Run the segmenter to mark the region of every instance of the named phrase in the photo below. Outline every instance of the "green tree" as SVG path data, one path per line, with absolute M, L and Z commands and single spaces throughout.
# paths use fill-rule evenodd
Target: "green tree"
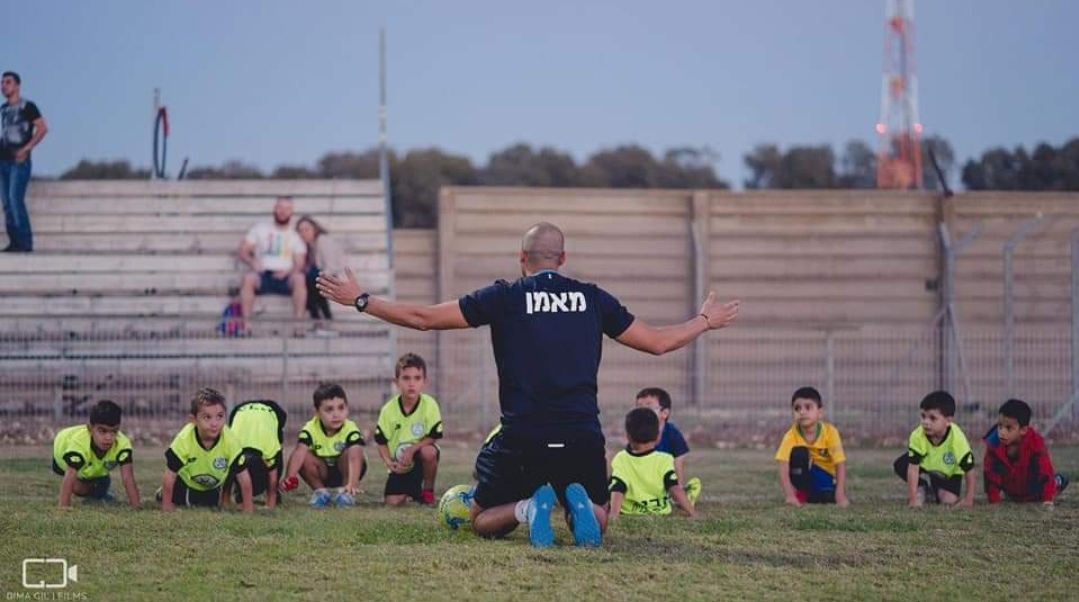
M 326 178 L 376 179 L 380 178 L 379 165 L 379 151 L 376 147 L 362 152 L 343 151 L 326 153 L 318 161 L 316 169 L 317 177 Z M 395 153 L 391 149 L 388 153 L 388 160 L 392 167 L 396 160 Z
M 844 188 L 867 189 L 875 188 L 877 184 L 877 154 L 868 144 L 861 140 L 851 140 L 846 144 L 843 155 L 840 161 L 840 170 L 838 176 L 840 186 Z
M 967 160 L 962 169 L 962 181 L 969 190 L 1079 191 L 1079 136 L 1057 148 L 1047 143 L 1040 143 L 1029 153 L 1022 146 L 1010 151 L 1002 147 L 993 148 L 983 152 L 980 158 Z
M 744 165 L 751 171 L 751 177 L 742 183 L 746 189 L 765 189 L 774 187 L 773 182 L 782 160 L 782 155 L 775 144 L 758 144 L 751 152 L 743 156 Z
M 441 187 L 448 185 L 475 185 L 479 183 L 478 172 L 466 156 L 448 154 L 437 148 L 411 150 L 399 161 L 395 170 L 391 170 L 391 187 L 395 227 L 430 228 L 437 224 L 438 206 L 438 197 Z
M 943 189 L 936 172 L 929 157 L 928 151 L 931 149 L 946 180 L 951 183 L 956 164 L 955 153 L 950 143 L 940 135 L 927 136 L 923 141 L 923 147 L 926 151 L 922 161 L 923 187 L 927 190 L 939 190 Z
M 809 146 L 794 146 L 782 153 L 775 144 L 761 144 L 742 158 L 752 173 L 751 178 L 745 181 L 746 188 L 806 189 L 835 188 L 841 184 L 835 170 L 835 155 L 829 145 Z
M 274 179 L 310 179 L 320 177 L 317 173 L 302 165 L 281 165 L 274 169 L 269 178 Z
M 188 179 L 261 179 L 264 177 L 261 171 L 255 166 L 236 159 L 226 161 L 221 167 L 210 167 L 206 166 L 193 168 L 188 171 L 185 177 Z
M 561 151 L 548 147 L 541 148 L 538 152 L 526 143 L 518 143 L 490 155 L 486 166 L 479 172 L 480 182 L 485 185 L 508 186 L 562 187 L 577 186 L 581 184 L 579 169 L 571 156 Z
M 128 160 L 94 161 L 83 159 L 75 166 L 62 173 L 58 178 L 62 180 L 117 180 L 150 179 L 150 170 L 145 168 L 133 168 Z
M 665 153 L 658 174 L 658 185 L 662 188 L 685 189 L 726 189 L 730 187 L 729 182 L 723 180 L 716 175 L 715 166 L 719 160 L 719 155 L 708 146 L 699 148 L 693 147 L 681 147 L 670 149 Z
M 660 164 L 648 150 L 638 145 L 626 145 L 598 151 L 589 158 L 586 164 L 589 184 L 601 187 L 620 188 L 656 188 L 659 180 Z

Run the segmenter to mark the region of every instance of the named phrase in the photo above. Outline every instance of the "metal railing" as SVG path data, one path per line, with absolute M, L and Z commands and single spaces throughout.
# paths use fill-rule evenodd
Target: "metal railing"
M 251 338 L 222 337 L 209 323 L 146 318 L 136 327 L 110 328 L 109 319 L 94 317 L 94 330 L 48 329 L 0 332 L 0 442 L 38 435 L 85 419 L 89 406 L 99 399 L 114 399 L 125 409 L 125 430 L 162 438 L 186 418 L 189 396 L 202 385 L 218 388 L 232 403 L 255 398 L 278 399 L 290 414 L 290 426 L 297 427 L 311 415 L 311 393 L 319 381 L 332 380 L 345 386 L 353 417 L 366 429 L 372 429 L 382 403 L 393 393 L 393 366 L 398 354 L 413 350 L 428 359 L 430 392 L 439 398 L 447 433 L 483 433 L 498 421 L 498 387 L 487 329 L 432 333 L 397 330 L 395 342 L 385 329 L 362 324 L 338 325 L 330 337 L 298 334 L 288 327 Z M 738 326 L 706 336 L 709 357 L 703 391 L 698 394 L 696 354 L 690 348 L 657 358 L 607 341 L 600 373 L 600 415 L 610 435 L 619 438 L 623 414 L 633 407 L 635 392 L 646 386 L 664 386 L 674 398 L 673 420 L 695 441 L 725 445 L 772 445 L 790 422 L 790 396 L 797 387 L 811 384 L 824 395 L 826 416 L 840 428 L 849 445 L 900 443 L 917 423 L 919 399 L 945 382 L 947 357 L 938 325 L 917 327 L 781 330 Z M 972 327 L 963 331 L 964 361 L 956 381 L 970 384 L 952 391 L 958 402 L 957 421 L 974 440 L 994 423 L 998 406 L 1007 398 L 1009 378 L 1015 394 L 1032 405 L 1038 426 L 1061 414 L 1052 437 L 1075 439 L 1079 416 L 1060 405 L 1072 395 L 1072 341 L 1069 329 L 1011 325 L 1009 340 L 1002 327 Z M 1010 356 L 1005 353 L 1006 338 L 1014 348 Z

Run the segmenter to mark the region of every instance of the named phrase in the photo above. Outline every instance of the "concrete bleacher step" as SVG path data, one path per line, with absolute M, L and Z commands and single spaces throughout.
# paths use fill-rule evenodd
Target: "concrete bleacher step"
M 76 231 L 60 233 L 35 233 L 35 244 L 40 252 L 55 254 L 87 253 L 162 254 L 177 253 L 234 255 L 239 247 L 242 233 L 232 232 L 161 232 L 149 233 L 127 232 L 122 235 Z M 335 241 L 341 244 L 347 253 L 386 253 L 387 241 L 384 232 L 372 233 L 339 231 L 334 228 L 329 230 Z M 326 228 L 330 229 L 330 224 L 323 224 Z
M 227 370 L 244 373 L 250 380 L 272 380 L 288 377 L 350 378 L 363 376 L 371 377 L 393 373 L 393 362 L 384 354 L 362 355 L 354 354 L 270 355 L 244 356 L 215 355 L 150 358 L 145 357 L 68 359 L 44 358 L 4 358 L 5 371 L 24 372 L 37 370 L 55 373 L 104 374 L 127 376 L 136 379 L 154 375 L 182 374 L 194 372 Z
M 5 295 L 3 312 L 6 317 L 21 316 L 91 315 L 96 316 L 205 316 L 208 320 L 217 321 L 229 299 L 224 295 L 201 295 L 173 294 L 168 295 L 114 296 L 79 295 L 46 297 L 38 295 Z M 288 297 L 273 295 L 257 296 L 254 309 L 256 321 L 264 316 L 290 317 L 292 313 L 292 301 Z M 347 320 L 363 317 L 354 309 L 336 304 L 335 317 Z
M 151 215 L 123 215 L 119 216 L 97 215 L 46 215 L 34 217 L 32 222 L 35 233 L 62 233 L 69 232 L 92 233 L 148 233 L 195 232 L 236 233 L 237 245 L 241 237 L 258 219 L 248 215 L 207 215 L 181 215 L 168 217 Z M 336 215 L 327 220 L 337 232 L 374 232 L 385 231 L 385 218 L 377 215 L 348 215 Z
M 228 291 L 240 286 L 240 274 L 235 270 L 174 272 L 87 273 L 73 274 L 60 272 L 48 273 L 0 274 L 0 295 L 35 295 L 42 299 L 42 303 L 48 303 L 47 298 L 71 296 L 111 296 L 115 297 L 149 295 L 217 295 L 223 301 Z M 357 278 L 364 290 L 376 294 L 385 294 L 391 281 L 387 272 L 355 270 Z
M 80 273 L 103 272 L 197 272 L 232 271 L 238 273 L 240 267 L 235 255 L 150 254 L 98 254 L 78 255 L 52 254 L 45 251 L 29 254 L 5 254 L 0 260 L 0 274 L 14 274 L 51 272 Z M 354 254 L 346 255 L 346 264 L 354 270 L 388 270 L 388 259 L 385 254 Z
M 35 192 L 28 197 L 28 206 L 34 215 L 47 216 L 96 215 L 98 216 L 147 215 L 169 217 L 177 216 L 222 215 L 244 215 L 249 221 L 266 216 L 276 200 L 275 196 L 230 197 L 226 196 L 173 196 L 169 197 L 133 196 L 106 196 L 108 202 L 101 202 L 103 197 L 41 197 L 48 191 L 40 192 L 34 187 L 30 188 Z M 380 193 L 375 196 L 357 197 L 306 196 L 295 199 L 295 210 L 298 215 L 309 214 L 314 216 L 334 214 L 366 214 L 379 215 L 384 212 L 384 200 Z
M 131 358 L 216 357 L 265 355 L 276 356 L 286 353 L 301 355 L 362 355 L 384 343 L 387 333 L 372 322 L 366 329 L 350 325 L 337 331 L 334 337 L 317 336 L 312 333 L 304 336 L 208 337 L 204 334 L 197 338 L 192 336 L 174 337 L 149 336 L 120 338 L 76 336 L 36 337 L 19 338 L 7 333 L 0 341 L 0 359 Z

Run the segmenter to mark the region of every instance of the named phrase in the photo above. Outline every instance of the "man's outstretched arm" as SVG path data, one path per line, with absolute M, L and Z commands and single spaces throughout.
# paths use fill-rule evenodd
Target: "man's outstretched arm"
M 470 327 L 463 314 L 457 301 L 451 301 L 433 305 L 398 302 L 371 296 L 363 312 L 390 323 L 418 330 L 438 330 L 461 329 Z M 353 271 L 347 267 L 343 276 L 322 273 L 317 280 L 318 290 L 324 297 L 341 305 L 352 306 L 362 291 Z
M 615 339 L 619 342 L 634 349 L 657 355 L 661 355 L 681 348 L 693 341 L 706 331 L 726 327 L 736 320 L 740 301 L 733 300 L 721 305 L 717 300 L 714 292 L 710 292 L 703 304 L 699 314 L 680 324 L 660 327 L 652 326 L 639 319 L 635 319 L 627 329 Z

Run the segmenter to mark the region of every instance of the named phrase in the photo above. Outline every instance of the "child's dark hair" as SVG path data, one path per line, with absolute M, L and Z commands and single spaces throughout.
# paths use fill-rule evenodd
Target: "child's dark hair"
M 400 357 L 395 367 L 395 379 L 400 377 L 401 372 L 407 368 L 415 368 L 420 369 L 426 379 L 427 373 L 427 368 L 426 363 L 422 357 L 414 353 L 406 353 Z
M 213 388 L 205 387 L 197 390 L 191 400 L 190 409 L 191 416 L 197 416 L 201 408 L 214 406 L 217 405 L 226 406 L 225 397 L 219 392 Z
M 811 386 L 804 386 L 797 389 L 792 396 L 791 401 L 792 406 L 797 399 L 807 399 L 811 400 L 816 404 L 818 408 L 822 407 L 822 399 L 818 390 Z
M 658 387 L 646 387 L 636 394 L 636 399 L 640 399 L 648 397 L 655 397 L 659 403 L 660 409 L 670 410 L 672 405 L 672 401 L 671 397 L 667 391 Z
M 625 422 L 625 427 L 627 435 L 632 443 L 642 444 L 654 442 L 659 438 L 659 419 L 655 412 L 649 408 L 642 407 L 640 408 L 635 408 L 626 415 Z
M 320 383 L 316 388 L 313 394 L 313 405 L 316 410 L 319 408 L 322 402 L 330 399 L 337 398 L 344 400 L 347 406 L 348 401 L 344 390 L 341 385 L 334 383 Z
M 17 83 L 15 84 L 21 85 L 21 78 L 19 74 L 13 71 L 4 71 L 0 76 L 1 77 L 10 77 Z
M 89 415 L 89 422 L 92 426 L 98 424 L 113 427 L 119 426 L 121 422 L 122 411 L 119 405 L 110 400 L 100 400 L 92 406 Z
M 952 395 L 945 391 L 939 390 L 928 394 L 921 402 L 919 408 L 924 411 L 933 410 L 938 410 L 944 417 L 953 417 L 955 414 L 956 402 Z
M 1003 416 L 1015 419 L 1018 423 L 1020 427 L 1025 427 L 1029 425 L 1032 415 L 1032 411 L 1029 405 L 1024 401 L 1017 399 L 1009 399 L 999 408 L 999 414 Z

